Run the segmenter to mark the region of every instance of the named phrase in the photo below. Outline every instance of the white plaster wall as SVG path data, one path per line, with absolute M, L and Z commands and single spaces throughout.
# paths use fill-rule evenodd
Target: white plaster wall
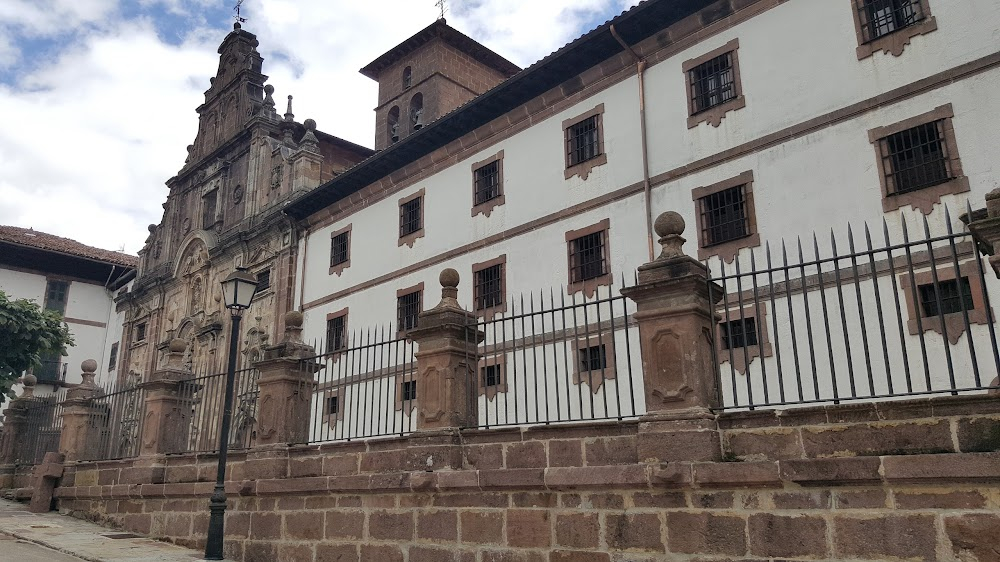
M 44 296 L 46 279 L 43 275 L 7 269 L 0 266 L 0 290 L 7 294 L 8 298 L 15 299 L 26 299 L 33 300 L 41 305 L 44 303 Z
M 106 322 L 107 326 L 103 348 L 103 359 L 99 364 L 97 382 L 102 386 L 115 380 L 121 366 L 125 343 L 121 342 L 124 323 L 126 319 L 125 308 L 120 312 L 116 311 L 114 300 L 114 294 L 130 292 L 134 282 L 130 282 L 112 294 Z M 111 348 L 114 343 L 119 343 L 118 356 L 114 370 L 108 370 L 109 365 Z

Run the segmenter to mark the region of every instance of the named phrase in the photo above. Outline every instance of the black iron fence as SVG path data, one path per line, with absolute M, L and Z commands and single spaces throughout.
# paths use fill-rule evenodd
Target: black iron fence
M 719 321 L 715 350 L 722 408 L 752 408 L 857 400 L 875 400 L 924 395 L 981 392 L 994 388 L 1000 365 L 991 299 L 992 275 L 988 281 L 984 265 L 969 232 L 954 232 L 948 210 L 936 236 L 926 216 L 920 222 L 921 235 L 913 237 L 905 219 L 896 227 L 883 222 L 880 232 L 872 232 L 866 225 L 859 236 L 849 226 L 844 236 L 831 232 L 828 240 L 815 235 L 809 241 L 748 250 L 749 258 L 711 266 L 710 291 L 721 300 L 716 311 Z M 722 295 L 712 287 L 713 282 L 725 287 Z
M 101 389 L 91 401 L 89 410 L 90 426 L 98 428 L 96 443 L 83 447 L 80 460 L 103 460 L 135 457 L 139 454 L 139 440 L 142 435 L 142 424 L 145 418 L 145 389 L 140 386 L 141 378 L 136 375 L 132 375 L 119 382 L 112 383 Z
M 60 389 L 57 393 L 49 396 L 28 398 L 28 403 L 25 408 L 25 417 L 23 430 L 19 432 L 19 438 L 13 445 L 14 460 L 15 464 L 24 465 L 31 465 L 41 463 L 46 452 L 58 451 L 62 423 L 61 414 L 62 408 L 61 403 L 65 398 L 65 389 Z
M 416 362 L 414 356 L 415 346 L 413 342 L 397 335 L 392 326 L 366 330 L 339 337 L 329 347 L 325 341 L 313 342 L 320 355 L 303 360 L 317 365 L 316 388 L 312 395 L 309 442 L 314 443 L 408 434 L 415 429 L 416 403 Z
M 565 291 L 531 294 L 509 299 L 505 311 L 494 317 L 480 319 L 475 327 L 484 334 L 472 387 L 477 389 L 480 427 L 540 424 L 594 420 L 618 420 L 635 417 L 645 412 L 642 373 L 637 324 L 631 317 L 635 304 L 613 290 L 602 288 L 601 293 L 589 300 L 576 293 L 567 296 Z
M 189 414 L 188 439 L 186 450 L 190 452 L 214 452 L 218 449 L 225 395 L 226 373 L 197 376 L 181 381 L 179 391 L 182 408 Z M 229 449 L 243 449 L 251 447 L 255 443 L 259 390 L 259 372 L 252 367 L 235 371 L 232 420 L 229 438 Z

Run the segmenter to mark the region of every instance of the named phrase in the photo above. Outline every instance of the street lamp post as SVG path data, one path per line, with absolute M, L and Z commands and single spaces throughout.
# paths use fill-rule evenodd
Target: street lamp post
M 210 516 L 205 555 L 205 560 L 223 560 L 224 519 L 226 507 L 225 478 L 231 420 L 240 321 L 244 310 L 248 308 L 257 289 L 257 282 L 255 277 L 243 268 L 239 268 L 222 281 L 225 307 L 230 310 L 232 321 L 225 392 L 224 407 L 219 436 L 219 455 L 216 484 L 210 502 Z

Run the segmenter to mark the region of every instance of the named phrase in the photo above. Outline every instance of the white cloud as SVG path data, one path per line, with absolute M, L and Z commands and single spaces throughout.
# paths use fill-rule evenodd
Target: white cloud
M 114 0 L 1 0 L 0 5 L 0 38 L 5 27 L 29 34 L 59 38 L 72 35 L 55 58 L 14 79 L 15 86 L 0 85 L 0 115 L 6 116 L 0 139 L 0 224 L 25 225 L 101 247 L 137 252 L 146 238 L 146 224 L 160 222 L 166 191 L 164 183 L 180 169 L 198 126 L 195 110 L 217 66 L 217 48 L 227 30 L 204 28 L 204 7 L 215 0 L 138 0 L 146 5 L 185 16 L 189 25 L 179 46 L 161 41 L 149 18 L 122 22 Z M 373 144 L 377 84 L 359 74 L 358 69 L 436 19 L 437 10 L 432 1 L 392 0 L 361 2 L 342 0 L 258 0 L 246 3 L 244 28 L 257 34 L 281 113 L 286 95 L 294 94 L 296 119 L 315 118 L 322 130 L 366 146 Z M 452 4 L 448 22 L 521 66 L 527 66 L 585 32 L 584 24 L 616 14 L 635 0 L 472 0 Z M 0 42 L 0 65 L 16 55 L 17 44 Z

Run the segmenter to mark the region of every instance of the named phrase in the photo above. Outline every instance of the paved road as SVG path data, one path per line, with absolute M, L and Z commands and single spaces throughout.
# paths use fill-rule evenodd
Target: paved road
M 8 535 L 4 535 L 0 534 L 0 556 L 7 560 L 15 560 L 19 562 L 85 562 L 80 558 L 64 554 L 48 548 L 20 540 Z

